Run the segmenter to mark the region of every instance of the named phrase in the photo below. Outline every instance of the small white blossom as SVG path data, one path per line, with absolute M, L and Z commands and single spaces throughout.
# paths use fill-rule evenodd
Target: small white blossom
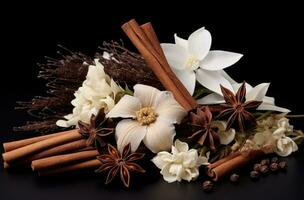
M 217 128 L 217 133 L 219 137 L 220 143 L 224 145 L 227 145 L 233 141 L 235 137 L 236 132 L 235 129 L 231 128 L 228 130 L 226 130 L 227 124 L 228 123 L 224 121 L 214 120 L 216 121 L 212 121 L 211 126 L 215 128 Z
M 158 153 L 151 161 L 162 171 L 160 172 L 163 176 L 164 180 L 170 183 L 177 181 L 186 180 L 189 182 L 196 179 L 199 175 L 199 167 L 202 165 L 208 165 L 208 159 L 209 153 L 207 157 L 199 156 L 196 149 L 189 149 L 188 144 L 177 140 L 176 139 L 174 147 L 173 145 L 171 153 L 164 151 Z
M 59 120 L 56 122 L 57 126 L 64 127 L 68 127 L 72 126 L 77 125 L 78 121 L 80 120 L 88 124 L 92 114 L 97 114 L 100 108 L 104 108 L 106 113 L 113 108 L 115 104 L 115 98 L 118 93 L 122 92 L 122 89 L 116 84 L 114 80 L 109 77 L 104 71 L 104 66 L 95 58 L 95 65 L 90 65 L 88 68 L 88 72 L 85 80 L 82 85 L 75 93 L 75 99 L 72 100 L 71 104 L 74 106 L 73 113 L 63 117 L 67 120 Z

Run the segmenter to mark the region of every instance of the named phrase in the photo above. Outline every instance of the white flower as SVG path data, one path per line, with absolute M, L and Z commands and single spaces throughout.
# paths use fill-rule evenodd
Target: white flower
M 296 144 L 291 138 L 284 136 L 283 136 L 277 140 L 277 148 L 275 149 L 275 153 L 277 153 L 279 155 L 284 157 L 289 155 L 293 152 L 297 151 L 298 149 L 297 145 Z
M 167 150 L 171 148 L 175 134 L 175 130 L 174 123 L 180 123 L 187 113 L 178 103 L 170 92 L 166 91 L 160 91 L 154 87 L 138 84 L 134 86 L 134 96 L 125 95 L 107 115 L 107 117 L 114 118 L 118 117 L 127 118 L 131 118 L 120 121 L 116 127 L 116 137 L 118 150 L 121 151 L 123 147 L 130 143 L 132 151 L 136 150 L 142 141 L 152 152 L 156 153 L 160 151 Z
M 298 148 L 295 142 L 290 138 L 286 136 L 286 133 L 291 132 L 293 131 L 293 127 L 289 124 L 289 120 L 286 118 L 281 118 L 277 123 L 278 128 L 274 131 L 272 135 L 276 139 L 276 149 L 274 150 L 275 152 L 276 153 L 281 156 L 287 156 L 294 152 L 298 150 Z
M 199 170 L 198 168 L 202 165 L 208 165 L 208 155 L 205 157 L 199 156 L 197 150 L 193 149 L 189 149 L 188 144 L 177 140 L 175 142 L 175 146 L 172 146 L 171 154 L 165 151 L 159 152 L 151 161 L 162 171 L 160 172 L 163 176 L 164 180 L 170 183 L 177 181 L 186 180 L 189 182 L 195 179 L 199 176 Z
M 169 64 L 177 76 L 180 80 L 185 86 L 191 95 L 193 94 L 195 87 L 196 80 L 205 87 L 212 91 L 221 94 L 220 84 L 229 89 L 233 89 L 229 81 L 230 77 L 225 73 L 223 69 L 232 65 L 238 61 L 242 56 L 242 54 L 235 53 L 224 51 L 215 50 L 211 51 L 210 49 L 211 45 L 211 36 L 210 32 L 203 27 L 197 30 L 191 34 L 187 40 L 180 38 L 175 34 L 175 44 L 163 43 L 161 45 Z
M 270 84 L 268 83 L 262 83 L 254 87 L 253 87 L 247 83 L 246 84 L 246 101 L 250 101 L 253 100 L 258 101 L 262 101 L 262 104 L 256 109 L 259 110 L 266 110 L 282 112 L 287 113 L 291 111 L 288 109 L 276 106 L 275 103 L 275 98 L 266 96 L 266 94 Z M 203 105 L 210 104 L 217 104 L 224 103 L 224 99 L 222 93 L 218 94 L 216 93 L 212 93 L 202 98 L 197 101 L 198 103 Z M 239 89 L 241 85 L 240 83 L 236 83 L 234 80 L 230 79 L 230 83 L 231 83 L 233 88 L 232 92 L 236 93 L 238 89 Z
M 75 99 L 72 100 L 71 104 L 74 106 L 73 113 L 65 116 L 65 120 L 59 120 L 56 122 L 57 126 L 64 127 L 69 127 L 77 124 L 79 120 L 89 124 L 89 120 L 92 114 L 96 115 L 100 108 L 104 108 L 106 113 L 113 108 L 115 104 L 115 98 L 118 93 L 122 92 L 122 89 L 104 72 L 104 68 L 102 64 L 95 58 L 95 65 L 90 65 L 88 68 L 88 72 L 85 80 L 82 85 L 75 93 Z
M 259 132 L 256 133 L 253 138 L 254 143 L 260 148 L 264 151 L 269 151 L 265 153 L 270 153 L 274 152 L 281 156 L 287 156 L 291 154 L 293 152 L 298 150 L 298 148 L 296 144 L 291 138 L 286 136 L 286 134 L 293 132 L 293 126 L 290 125 L 288 119 L 281 115 L 279 115 L 275 117 L 270 117 L 258 123 L 258 128 Z
M 217 133 L 219 137 L 220 143 L 224 145 L 227 145 L 233 141 L 235 137 L 235 129 L 231 128 L 230 129 L 226 131 L 227 123 L 228 122 L 222 121 L 214 120 L 216 121 L 212 121 L 211 126 L 212 127 L 217 128 Z

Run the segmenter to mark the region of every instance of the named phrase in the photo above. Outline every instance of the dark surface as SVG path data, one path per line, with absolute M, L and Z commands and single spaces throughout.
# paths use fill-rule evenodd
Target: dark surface
M 239 81 L 246 80 L 253 85 L 262 82 L 272 82 L 269 95 L 275 97 L 278 105 L 290 108 L 294 114 L 304 113 L 303 94 L 302 51 L 296 50 L 303 45 L 303 32 L 301 28 L 303 15 L 300 11 L 301 6 L 295 4 L 291 1 L 271 4 L 259 3 L 244 5 L 240 3 L 234 5 L 217 2 L 213 5 L 204 4 L 200 5 L 188 1 L 161 6 L 155 2 L 150 2 L 151 5 L 139 4 L 142 8 L 132 8 L 125 3 L 89 4 L 74 3 L 64 4 L 37 3 L 32 5 L 15 2 L 2 8 L 8 13 L 1 12 L 2 35 L 1 39 L 2 61 L 0 87 L 1 91 L 0 106 L 1 111 L 0 142 L 8 141 L 29 136 L 33 133 L 12 133 L 12 127 L 24 123 L 27 117 L 25 113 L 13 110 L 15 100 L 27 100 L 34 95 L 43 93 L 43 82 L 35 78 L 38 70 L 35 63 L 43 61 L 43 55 L 56 56 L 57 44 L 62 44 L 74 50 L 81 51 L 93 55 L 103 40 L 122 39 L 131 47 L 129 42 L 120 29 L 120 25 L 131 18 L 136 17 L 140 23 L 152 21 L 161 41 L 173 42 L 173 33 L 178 32 L 180 36 L 185 37 L 201 26 L 205 26 L 213 34 L 213 42 L 212 49 L 218 49 L 243 53 L 244 57 L 235 65 L 228 70 L 232 76 Z M 214 193 L 207 194 L 202 191 L 201 182 L 168 184 L 156 173 L 147 177 L 135 179 L 136 183 L 128 190 L 124 189 L 118 185 L 103 186 L 103 178 L 90 175 L 85 175 L 51 178 L 39 178 L 28 170 L 10 172 L 0 171 L 0 199 L 76 199 L 208 199 L 303 199 L 304 183 L 304 159 L 303 151 L 295 154 L 287 159 L 289 166 L 287 174 L 282 173 L 264 178 L 257 182 L 252 182 L 247 175 L 249 171 L 241 174 L 240 185 L 233 185 L 227 180 L 217 185 Z M 304 120 L 299 120 L 297 124 L 301 125 Z

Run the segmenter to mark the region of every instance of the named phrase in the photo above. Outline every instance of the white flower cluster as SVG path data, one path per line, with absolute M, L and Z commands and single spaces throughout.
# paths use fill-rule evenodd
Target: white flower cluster
M 293 128 L 294 127 L 289 124 L 289 120 L 282 115 L 275 115 L 277 116 L 272 116 L 265 119 L 261 121 L 258 121 L 257 133 L 253 136 L 252 142 L 257 146 L 255 147 L 260 148 L 263 150 L 267 153 L 275 152 L 276 153 L 281 156 L 287 156 L 294 152 L 298 150 L 298 148 L 296 144 L 288 135 L 293 132 Z
M 113 108 L 115 104 L 115 98 L 118 93 L 122 92 L 122 89 L 116 84 L 114 80 L 109 77 L 104 71 L 104 66 L 100 63 L 98 59 L 95 59 L 95 65 L 89 65 L 88 72 L 86 78 L 82 85 L 75 93 L 75 99 L 70 103 L 74 106 L 73 113 L 72 113 L 63 117 L 67 120 L 58 120 L 56 124 L 61 127 L 68 127 L 72 126 L 77 125 L 78 121 L 80 120 L 86 123 L 89 123 L 89 120 L 92 114 L 96 115 L 100 108 L 104 108 L 106 113 Z
M 160 169 L 164 179 L 169 183 L 177 181 L 186 180 L 189 182 L 195 179 L 199 176 L 199 170 L 198 168 L 202 165 L 208 165 L 208 158 L 199 156 L 196 149 L 189 149 L 188 144 L 180 141 L 176 139 L 174 147 L 173 145 L 171 153 L 164 151 L 158 153 L 151 161 Z

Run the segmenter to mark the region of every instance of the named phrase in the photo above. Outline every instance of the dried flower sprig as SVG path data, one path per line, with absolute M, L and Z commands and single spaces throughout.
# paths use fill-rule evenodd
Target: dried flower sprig
M 97 53 L 95 57 L 98 57 L 100 62 L 105 66 L 105 72 L 116 81 L 122 85 L 127 83 L 130 88 L 137 83 L 149 85 L 155 87 L 159 89 L 163 89 L 162 85 L 152 71 L 147 65 L 144 59 L 139 54 L 132 52 L 125 48 L 122 41 L 120 42 L 110 41 L 112 42 L 104 42 L 102 47 L 99 48 L 104 52 L 106 52 L 109 54 L 109 58 L 104 58 L 103 54 Z

